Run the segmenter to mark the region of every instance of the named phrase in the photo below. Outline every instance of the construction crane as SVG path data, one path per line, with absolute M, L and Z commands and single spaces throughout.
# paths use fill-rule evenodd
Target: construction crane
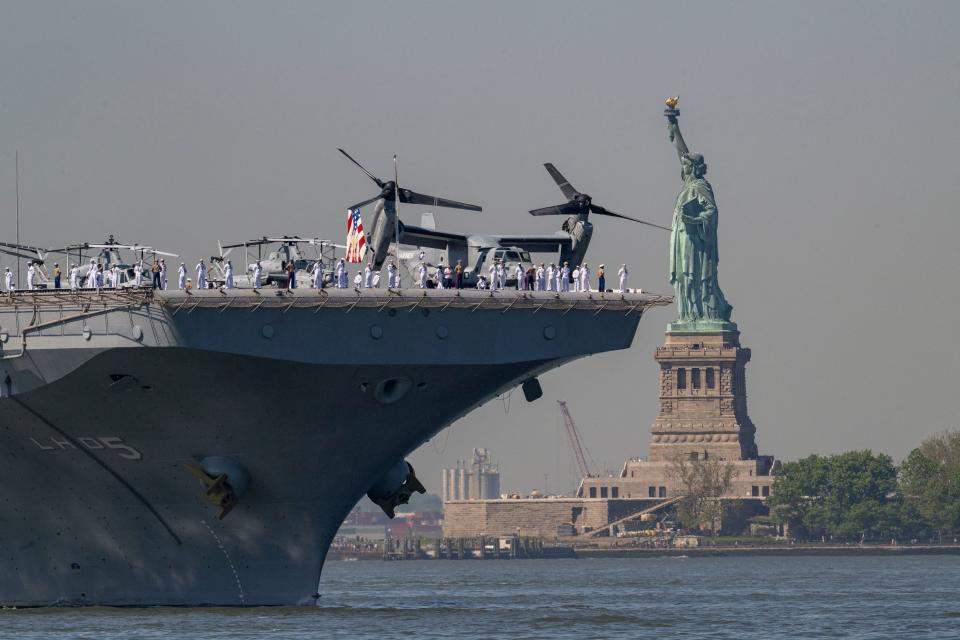
M 593 476 L 588 466 L 577 428 L 569 412 L 566 401 L 561 400 L 556 401 L 560 407 L 561 414 L 565 423 L 569 444 L 575 456 L 578 467 L 582 478 L 588 478 Z

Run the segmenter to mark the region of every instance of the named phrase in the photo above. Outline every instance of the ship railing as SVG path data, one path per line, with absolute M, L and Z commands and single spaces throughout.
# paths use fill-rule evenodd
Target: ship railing
M 85 312 L 161 304 L 175 314 L 199 308 L 234 309 L 282 309 L 284 313 L 293 309 L 313 309 L 317 312 L 325 308 L 343 309 L 347 313 L 358 308 L 375 308 L 381 311 L 440 309 L 499 310 L 504 313 L 516 310 L 559 310 L 565 313 L 576 310 L 589 310 L 595 312 L 619 312 L 627 315 L 653 307 L 669 305 L 673 300 L 672 296 L 650 293 L 580 292 L 539 292 L 504 290 L 494 292 L 477 290 L 365 289 L 303 289 L 293 292 L 283 289 L 210 289 L 198 291 L 156 291 L 150 288 L 128 288 L 124 289 L 80 290 L 57 289 L 8 291 L 0 296 L 0 309 L 25 307 L 37 310 L 68 307 L 81 309 Z
M 358 308 L 374 308 L 380 311 L 396 312 L 403 310 L 410 313 L 427 309 L 468 309 L 472 312 L 482 310 L 500 310 L 503 314 L 515 310 L 559 310 L 565 313 L 575 310 L 589 310 L 595 312 L 618 312 L 628 315 L 652 307 L 669 305 L 673 300 L 672 296 L 646 293 L 569 293 L 531 292 L 510 290 L 493 292 L 472 290 L 368 289 L 341 289 L 307 290 L 291 294 L 285 290 L 261 289 L 259 295 L 251 290 L 205 291 L 201 293 L 165 292 L 156 299 L 173 310 L 174 314 L 192 311 L 197 308 L 238 309 L 258 310 L 263 308 L 280 309 L 285 313 L 292 309 L 341 309 L 348 313 Z
M 137 304 L 150 304 L 153 299 L 153 290 L 148 288 L 122 288 L 120 289 L 51 289 L 19 290 L 0 293 L 0 309 L 7 307 L 23 307 L 43 309 L 53 307 L 76 307 L 99 308 L 126 307 Z

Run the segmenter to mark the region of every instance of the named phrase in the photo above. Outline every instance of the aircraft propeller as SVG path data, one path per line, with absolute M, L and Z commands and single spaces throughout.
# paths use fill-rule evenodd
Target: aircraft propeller
M 577 191 L 569 182 L 555 167 L 552 163 L 545 163 L 545 168 L 568 200 L 568 203 L 530 210 L 530 214 L 535 216 L 548 215 L 575 215 L 585 219 L 589 213 L 625 219 L 669 231 L 669 228 L 625 215 L 607 209 L 599 205 L 593 204 L 591 196 Z
M 355 210 L 379 199 L 389 201 L 397 198 L 401 203 L 416 204 L 445 207 L 473 211 L 482 211 L 482 207 L 443 198 L 423 194 L 398 186 L 398 180 L 384 182 L 378 178 L 347 153 L 343 148 L 337 148 L 341 153 L 369 177 L 382 191 L 377 195 L 354 205 L 350 208 Z

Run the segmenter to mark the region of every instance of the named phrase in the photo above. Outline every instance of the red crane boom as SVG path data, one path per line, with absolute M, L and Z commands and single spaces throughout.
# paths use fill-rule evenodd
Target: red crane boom
M 557 400 L 566 428 L 569 443 L 575 456 L 580 473 L 582 478 L 587 478 L 592 476 L 584 454 L 577 428 L 569 412 L 566 401 L 561 400 Z

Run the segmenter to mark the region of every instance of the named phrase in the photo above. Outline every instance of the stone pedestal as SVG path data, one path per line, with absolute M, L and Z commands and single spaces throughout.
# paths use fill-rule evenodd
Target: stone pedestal
M 659 409 L 651 429 L 652 433 L 648 461 L 670 461 L 678 454 L 691 459 L 721 459 L 729 461 L 756 459 L 755 428 L 747 413 L 745 366 L 750 359 L 751 351 L 740 346 L 739 333 L 732 323 L 726 323 L 735 328 L 712 331 L 682 331 L 674 323 L 668 328 L 664 345 L 658 348 L 655 357 L 660 367 Z

